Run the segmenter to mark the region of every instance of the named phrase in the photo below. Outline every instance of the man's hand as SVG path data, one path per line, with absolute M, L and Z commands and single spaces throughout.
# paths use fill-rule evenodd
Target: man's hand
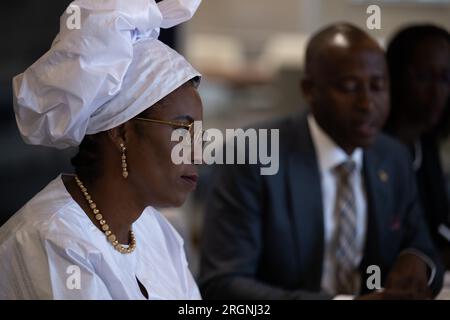
M 414 254 L 410 253 L 404 253 L 399 255 L 396 262 L 392 268 L 386 279 L 385 288 L 390 291 L 408 292 L 410 294 L 412 299 L 428 299 L 432 298 L 432 292 L 428 285 L 428 278 L 427 265 L 421 258 Z

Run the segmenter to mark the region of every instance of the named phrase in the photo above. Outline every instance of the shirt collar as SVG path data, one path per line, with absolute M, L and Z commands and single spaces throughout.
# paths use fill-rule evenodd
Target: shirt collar
M 345 161 L 351 160 L 355 162 L 358 172 L 362 169 L 363 152 L 362 148 L 356 148 L 350 156 L 332 140 L 332 138 L 320 127 L 312 114 L 309 114 L 307 119 L 310 130 L 313 143 L 317 154 L 319 166 L 321 172 L 331 171 L 338 165 Z

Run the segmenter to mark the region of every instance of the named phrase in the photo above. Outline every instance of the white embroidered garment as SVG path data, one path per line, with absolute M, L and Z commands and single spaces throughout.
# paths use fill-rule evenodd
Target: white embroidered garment
M 150 299 L 201 299 L 198 288 L 189 270 L 183 247 L 183 241 L 176 231 L 162 215 L 152 207 L 147 207 L 139 218 L 132 226 L 137 242 L 136 250 L 130 254 L 121 254 L 113 248 L 104 235 L 92 222 L 67 191 L 60 175 L 32 199 L 4 225 L 0 229 L 0 299 L 145 299 L 140 289 L 136 277 L 141 282 L 147 291 Z

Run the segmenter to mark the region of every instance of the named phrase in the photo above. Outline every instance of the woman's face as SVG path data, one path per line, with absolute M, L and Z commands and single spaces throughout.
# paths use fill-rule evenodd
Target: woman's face
M 133 120 L 127 144 L 128 180 L 148 205 L 159 207 L 181 206 L 189 193 L 195 189 L 198 176 L 197 169 L 194 164 L 185 164 L 175 165 L 171 158 L 172 149 L 178 142 L 171 142 L 172 132 L 178 129 L 169 125 L 137 120 Z M 187 83 L 174 91 L 141 115 L 142 117 L 159 120 L 181 122 L 187 124 L 193 121 L 202 121 L 202 103 L 199 95 L 195 87 L 189 83 Z
M 404 104 L 409 115 L 410 120 L 422 123 L 428 128 L 435 126 L 439 120 L 446 104 L 450 96 L 450 82 L 449 78 L 450 72 L 450 46 L 445 39 L 435 37 L 421 41 L 412 54 L 412 61 L 405 76 L 404 85 Z

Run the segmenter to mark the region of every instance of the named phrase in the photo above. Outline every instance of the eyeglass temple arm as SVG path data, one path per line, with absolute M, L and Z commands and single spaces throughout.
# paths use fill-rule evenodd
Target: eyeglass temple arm
M 193 124 L 187 124 L 189 125 L 179 122 L 173 121 L 169 121 L 153 119 L 150 119 L 138 117 L 134 119 L 141 120 L 156 123 L 169 125 L 176 126 L 185 127 L 183 128 L 190 129 L 192 125 Z

